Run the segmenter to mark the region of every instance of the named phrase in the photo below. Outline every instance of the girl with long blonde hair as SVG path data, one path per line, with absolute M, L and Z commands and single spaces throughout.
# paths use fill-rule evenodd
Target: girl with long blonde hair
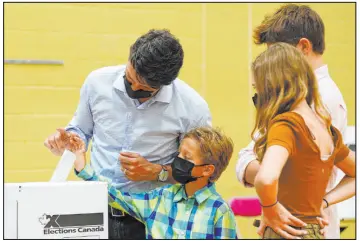
M 256 117 L 256 122 L 252 135 L 255 142 L 254 150 L 261 164 L 260 169 L 255 180 L 255 187 L 263 207 L 263 216 L 262 221 L 267 227 L 264 233 L 264 238 L 272 238 L 277 239 L 286 237 L 286 231 L 292 228 L 287 224 L 294 223 L 293 216 L 307 224 L 302 227 L 305 239 L 323 239 L 317 219 L 323 215 L 323 209 L 355 195 L 355 154 L 343 144 L 341 133 L 331 125 L 331 118 L 321 101 L 318 90 L 317 81 L 311 67 L 299 50 L 289 44 L 277 43 L 272 45 L 264 52 L 257 57 L 252 66 L 254 85 L 257 92 Z M 326 187 L 334 164 L 347 175 L 331 192 L 326 193 Z M 280 224 L 282 229 L 278 228 Z

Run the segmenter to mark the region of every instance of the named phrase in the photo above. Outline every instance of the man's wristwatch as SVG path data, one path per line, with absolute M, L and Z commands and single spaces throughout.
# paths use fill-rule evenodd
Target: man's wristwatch
M 162 169 L 158 175 L 158 181 L 163 182 L 167 181 L 168 177 L 168 171 L 164 165 L 161 165 Z

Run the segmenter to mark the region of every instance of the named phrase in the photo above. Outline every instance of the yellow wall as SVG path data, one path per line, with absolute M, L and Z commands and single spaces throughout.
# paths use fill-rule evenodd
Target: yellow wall
M 219 4 L 221 3 L 193 4 L 186 3 L 150 4 L 133 3 L 129 4 L 109 3 L 104 4 L 88 3 L 5 3 L 4 12 L 5 40 L 5 59 L 43 59 L 64 60 L 64 66 L 5 65 L 5 182 L 48 181 L 58 161 L 43 145 L 44 139 L 58 127 L 66 125 L 74 113 L 79 97 L 79 88 L 90 71 L 103 66 L 122 64 L 127 60 L 129 47 L 139 36 L 152 28 L 166 28 L 179 37 L 185 52 L 185 63 L 179 76 L 196 89 L 209 103 L 215 125 L 223 127 L 235 142 L 235 151 L 231 163 L 217 185 L 220 193 L 227 199 L 232 196 L 255 195 L 254 189 L 245 189 L 237 182 L 234 171 L 238 150 L 249 142 L 254 110 L 251 100 L 252 90 L 249 84 L 249 65 L 252 59 L 265 48 L 252 45 L 251 31 L 254 26 L 260 23 L 265 13 L 272 13 L 280 4 L 247 3 Z M 325 59 L 329 66 L 331 75 L 344 95 L 349 115 L 349 124 L 354 125 L 355 115 L 355 4 L 327 3 L 310 4 L 323 18 L 326 28 L 326 44 Z M 251 220 L 239 220 L 242 237 L 257 237 L 251 227 Z M 76 179 L 73 175 L 69 179 Z

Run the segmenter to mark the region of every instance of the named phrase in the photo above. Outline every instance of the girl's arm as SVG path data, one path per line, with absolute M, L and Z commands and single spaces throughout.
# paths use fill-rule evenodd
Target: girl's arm
M 278 145 L 273 145 L 267 149 L 261 164 L 258 174 L 257 174 L 254 182 L 257 193 L 260 199 L 263 206 L 267 206 L 273 204 L 277 202 L 278 186 L 278 180 L 282 170 L 288 158 L 289 154 L 286 148 Z
M 338 162 L 334 164 L 345 173 L 345 175 L 338 185 L 324 196 L 324 198 L 327 202 L 323 202 L 323 205 L 327 206 L 328 202 L 328 206 L 333 205 L 340 202 L 350 198 L 354 196 L 356 191 L 356 182 L 355 178 L 356 174 L 355 163 L 355 153 L 351 150 L 348 155 L 345 159 L 338 161 Z
M 282 170 L 289 156 L 289 152 L 285 147 L 278 145 L 271 145 L 266 151 L 260 166 L 260 169 L 255 179 L 255 187 L 261 203 L 263 207 L 263 215 L 261 228 L 259 228 L 258 233 L 263 237 L 264 227 L 269 226 L 277 233 L 283 237 L 289 239 L 301 239 L 298 236 L 307 234 L 307 231 L 299 230 L 295 229 L 291 226 L 303 227 L 307 225 L 299 219 L 295 217 L 283 206 L 277 201 L 278 187 L 278 180 Z

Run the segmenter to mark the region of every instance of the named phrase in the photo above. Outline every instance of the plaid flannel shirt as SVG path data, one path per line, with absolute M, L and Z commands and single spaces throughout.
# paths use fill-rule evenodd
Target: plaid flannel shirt
M 112 207 L 122 210 L 144 223 L 146 227 L 146 235 L 147 239 L 236 239 L 236 223 L 235 218 L 231 210 L 227 204 L 216 191 L 214 183 L 210 183 L 205 187 L 198 191 L 191 197 L 187 197 L 185 190 L 185 186 L 180 184 L 170 185 L 158 188 L 149 192 L 134 194 L 117 190 L 111 183 L 111 180 L 96 174 L 88 164 L 77 176 L 87 181 L 105 181 L 108 183 L 109 203 Z

